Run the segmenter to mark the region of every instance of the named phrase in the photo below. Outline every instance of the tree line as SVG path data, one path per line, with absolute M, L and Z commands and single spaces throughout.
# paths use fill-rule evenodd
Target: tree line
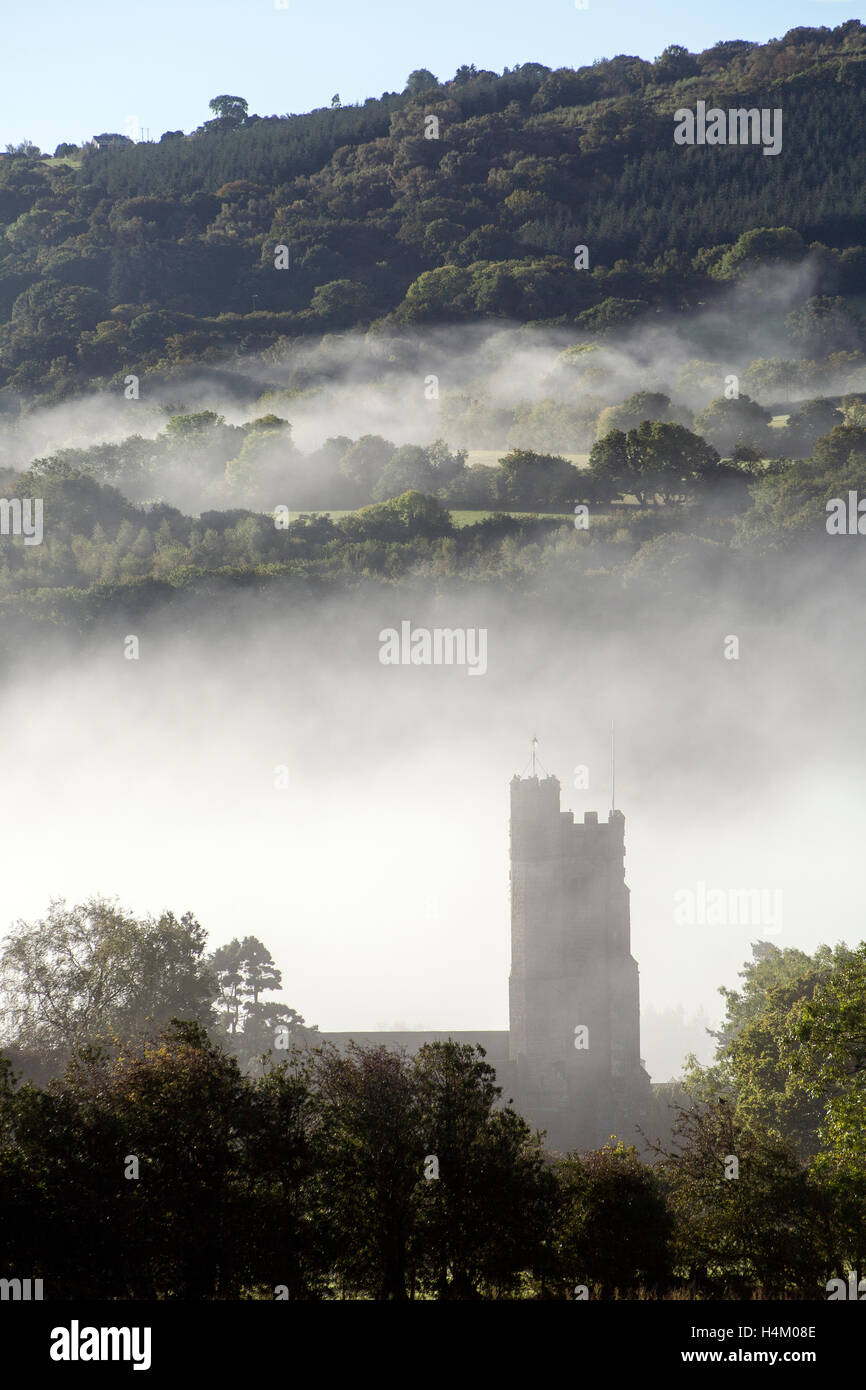
M 203 930 L 190 914 L 137 921 L 111 903 L 96 899 L 72 908 L 56 902 L 43 922 L 15 925 L 0 956 L 6 1049 L 0 1056 L 0 1278 L 42 1278 L 50 1299 L 368 1299 L 827 1298 L 832 1282 L 863 1266 L 866 1205 L 866 1065 L 860 1025 L 866 1012 L 866 947 L 820 947 L 813 955 L 758 942 L 737 989 L 723 989 L 726 1011 L 711 1066 L 689 1061 L 682 1083 L 660 1086 L 646 1127 L 589 1152 L 552 1154 L 504 1096 L 482 1048 L 450 1041 L 425 1044 L 414 1057 L 384 1047 L 327 1045 L 289 1007 L 264 1002 L 281 981 L 267 948 L 250 936 L 205 955 Z

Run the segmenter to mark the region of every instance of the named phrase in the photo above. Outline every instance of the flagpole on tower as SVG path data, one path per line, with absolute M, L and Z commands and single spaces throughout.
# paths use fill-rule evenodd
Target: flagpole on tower
M 614 722 L 612 719 L 611 724 L 610 738 L 611 742 L 611 811 L 615 811 L 615 729 Z

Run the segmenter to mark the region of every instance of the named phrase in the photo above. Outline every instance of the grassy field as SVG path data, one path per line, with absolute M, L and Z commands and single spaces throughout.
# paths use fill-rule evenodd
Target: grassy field
M 503 514 L 504 508 L 497 511 L 486 509 L 482 510 L 452 509 L 450 515 L 453 523 L 459 527 L 467 526 L 491 516 Z M 326 514 L 336 521 L 361 509 L 306 508 L 301 511 L 289 511 L 289 521 L 296 521 L 301 515 Z M 519 519 L 529 518 L 573 520 L 573 511 L 532 512 L 526 511 L 508 511 L 504 513 Z
M 471 525 L 494 515 L 502 515 L 503 511 L 455 509 L 450 512 L 452 522 L 458 527 Z M 574 521 L 574 511 L 541 512 L 507 511 L 507 515 L 520 519 L 525 519 L 531 517 L 537 519 L 553 519 Z
M 299 511 L 289 511 L 288 516 L 290 521 L 293 522 L 299 519 L 303 515 L 328 515 L 334 520 L 338 520 L 344 517 L 354 514 L 360 508 L 348 509 L 343 509 L 307 507 Z
M 497 465 L 500 458 L 510 451 L 504 445 L 501 449 L 483 450 L 469 450 L 467 456 L 467 466 L 488 466 L 493 467 Z M 587 466 L 589 456 L 588 453 L 566 453 L 559 455 L 579 468 Z

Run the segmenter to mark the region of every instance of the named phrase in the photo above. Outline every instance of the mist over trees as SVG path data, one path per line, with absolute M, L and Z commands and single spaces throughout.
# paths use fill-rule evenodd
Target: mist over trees
M 853 395 L 837 407 L 830 399 L 805 402 L 784 426 L 768 427 L 765 412 L 748 400 L 719 399 L 704 413 L 706 433 L 728 447 L 725 457 L 699 432 L 674 421 L 645 419 L 627 431 L 611 428 L 590 447 L 583 467 L 560 455 L 513 447 L 492 463 L 474 464 L 444 443 L 397 446 L 380 436 L 332 437 L 310 454 L 294 448 L 288 424 L 274 415 L 233 427 L 212 412 L 174 416 L 159 436 L 61 451 L 21 472 L 7 471 L 7 499 L 41 498 L 44 536 L 38 547 L 21 535 L 8 537 L 0 555 L 0 610 L 11 623 L 49 615 L 52 625 L 82 628 L 101 615 L 171 609 L 183 595 L 198 596 L 210 608 L 253 580 L 276 594 L 288 584 L 309 592 L 424 580 L 440 588 L 458 583 L 468 589 L 502 584 L 529 592 L 539 584 L 558 586 L 570 575 L 589 593 L 607 575 L 609 593 L 625 592 L 638 575 L 645 592 L 670 583 L 674 543 L 691 547 L 694 583 L 703 591 L 708 560 L 755 604 L 776 601 L 780 554 L 809 551 L 818 565 L 859 573 L 859 552 L 827 554 L 828 511 L 866 476 L 866 428 L 857 422 L 863 404 Z M 160 487 L 218 501 L 194 516 L 165 501 L 127 500 Z M 809 458 L 784 457 L 799 447 L 811 449 Z

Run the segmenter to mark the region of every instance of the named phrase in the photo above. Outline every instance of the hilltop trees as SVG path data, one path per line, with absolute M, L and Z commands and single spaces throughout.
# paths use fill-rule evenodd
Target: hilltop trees
M 133 345 L 137 369 L 191 362 L 282 337 L 352 326 L 462 322 L 478 317 L 579 327 L 590 334 L 618 335 L 639 321 L 707 306 L 748 275 L 758 296 L 766 279 L 808 262 L 812 295 L 788 320 L 793 342 L 806 354 L 861 350 L 863 329 L 849 302 L 862 282 L 863 212 L 849 196 L 851 158 L 862 123 L 860 82 L 866 33 L 843 26 L 759 44 L 723 43 L 696 55 L 670 44 L 653 64 L 624 54 L 574 69 L 527 63 L 498 74 L 463 65 L 448 82 L 417 68 L 401 90 L 348 107 L 336 102 L 299 116 L 251 116 L 245 97 L 224 93 L 210 99 L 211 118 L 190 136 L 167 130 L 159 142 L 136 143 L 116 132 L 101 132 L 74 163 L 45 161 L 26 140 L 0 162 L 0 225 L 50 211 L 50 226 L 25 221 L 0 249 L 0 384 L 59 397 L 81 389 L 90 370 L 109 376 L 129 366 L 124 335 L 103 332 L 97 354 L 86 336 L 98 331 L 83 301 L 66 343 L 54 344 L 30 321 L 9 322 L 12 303 L 39 280 L 98 293 L 107 301 L 100 323 L 121 306 L 180 315 L 179 328 Z M 702 76 L 728 91 L 730 103 L 750 106 L 756 88 L 783 81 L 793 164 L 754 160 L 749 150 L 730 147 L 724 160 L 698 160 L 671 146 L 670 115 L 682 83 Z M 291 274 L 274 275 L 274 247 L 291 243 Z M 575 263 L 576 235 L 592 250 L 592 269 Z M 818 162 L 797 146 L 807 130 L 823 152 Z M 424 138 L 431 114 L 440 123 L 439 138 Z M 149 217 L 146 206 L 161 203 L 172 212 Z M 779 225 L 765 226 L 770 206 Z
M 678 44 L 669 44 L 655 60 L 655 71 L 657 80 L 668 82 L 675 82 L 698 74 L 701 69 L 700 59 L 695 55 L 691 54 L 686 48 Z
M 14 158 L 27 159 L 38 159 L 42 157 L 40 147 L 26 138 L 17 144 L 8 143 L 5 148 L 7 156 Z
M 102 132 L 93 136 L 93 143 L 96 148 L 101 149 L 116 146 L 122 146 L 129 147 L 135 143 L 130 136 L 116 132 Z
M 418 69 L 410 73 L 405 88 L 406 93 L 413 96 L 430 90 L 439 86 L 439 81 L 432 72 L 426 69 Z
M 221 130 L 226 129 L 230 130 L 239 128 L 247 118 L 248 112 L 248 102 L 241 97 L 229 95 L 220 95 L 210 100 L 208 104 L 210 109 L 214 114 L 215 119 L 206 123 L 206 128 Z

